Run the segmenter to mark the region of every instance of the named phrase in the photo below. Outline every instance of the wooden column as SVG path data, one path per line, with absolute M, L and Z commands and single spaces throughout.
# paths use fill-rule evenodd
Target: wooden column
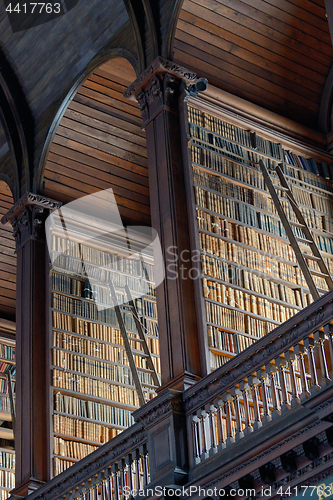
M 49 333 L 46 323 L 46 307 L 48 307 L 46 288 L 46 257 L 45 220 L 51 209 L 58 208 L 59 204 L 42 196 L 26 193 L 2 219 L 2 223 L 11 222 L 16 240 L 17 270 L 16 351 L 16 414 L 15 437 L 16 467 L 16 487 L 14 491 L 15 497 L 24 497 L 33 491 L 50 478 L 48 435 L 50 427 L 49 408 L 49 388 L 50 380 L 48 362 L 47 338 Z
M 162 373 L 162 385 L 182 390 L 192 384 L 206 372 L 200 361 L 200 354 L 197 323 L 194 301 L 194 287 L 192 269 L 188 216 L 184 175 L 184 166 L 182 154 L 179 106 L 182 81 L 194 82 L 196 75 L 176 64 L 158 57 L 125 92 L 126 97 L 135 96 L 139 103 L 146 132 L 148 160 L 152 226 L 158 232 L 162 247 L 166 276 L 163 282 L 157 289 L 157 301 L 159 324 Z
M 328 20 L 330 33 L 332 42 L 332 46 L 333 44 L 333 4 L 331 0 L 325 0 L 326 16 Z

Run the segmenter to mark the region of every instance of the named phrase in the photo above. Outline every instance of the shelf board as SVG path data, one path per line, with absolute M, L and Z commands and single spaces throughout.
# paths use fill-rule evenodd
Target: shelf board
M 109 406 L 114 406 L 123 409 L 131 411 L 131 412 L 137 410 L 140 406 L 136 406 L 117 401 L 111 400 L 96 396 L 94 396 L 79 392 L 57 387 L 52 385 L 52 388 L 55 393 L 59 393 L 70 396 L 74 397 L 77 399 L 83 399 L 89 401 L 105 404 Z
M 53 411 L 53 414 L 59 415 L 68 418 L 78 419 L 83 421 L 90 422 L 100 425 L 105 426 L 119 430 L 124 430 L 129 426 L 122 426 L 117 424 L 113 424 L 108 422 L 101 421 L 90 418 L 72 414 L 57 411 Z M 128 424 L 131 425 L 133 424 Z
M 270 302 L 287 307 L 293 309 L 302 310 L 303 308 L 299 306 L 295 305 L 292 305 L 286 302 L 284 302 L 278 299 L 261 294 L 250 289 L 246 289 L 238 285 L 231 283 L 226 282 L 220 279 L 212 277 L 207 275 L 203 275 L 203 279 L 204 278 L 210 281 L 215 281 L 224 285 L 241 291 L 247 294 L 266 299 Z
M 103 442 L 97 442 L 88 440 L 88 439 L 76 437 L 77 436 L 70 436 L 65 434 L 57 433 L 59 432 L 54 432 L 54 436 L 57 437 L 61 438 L 67 441 L 73 441 L 81 443 L 88 444 L 96 446 L 101 446 L 106 443 Z

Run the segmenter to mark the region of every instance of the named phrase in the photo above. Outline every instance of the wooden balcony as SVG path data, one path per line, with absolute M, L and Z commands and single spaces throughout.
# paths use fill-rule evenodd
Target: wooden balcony
M 121 434 L 28 496 L 29 500 L 118 500 L 134 496 L 133 491 L 146 490 L 146 496 L 157 496 L 155 487 L 166 487 L 163 496 L 167 496 L 167 490 L 192 487 L 191 498 L 202 496 L 198 490 L 199 486 L 219 495 L 220 488 L 226 498 L 231 489 L 250 488 L 259 499 L 262 488 L 270 488 L 270 498 L 281 498 L 281 493 L 290 487 L 294 496 L 300 486 L 314 484 L 333 473 L 333 291 L 331 291 L 227 363 L 184 392 L 164 390 L 154 399 L 135 412 L 136 423 Z

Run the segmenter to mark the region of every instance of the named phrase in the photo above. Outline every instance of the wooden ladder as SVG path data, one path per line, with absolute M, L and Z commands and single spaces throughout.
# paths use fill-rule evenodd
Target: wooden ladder
M 143 326 L 140 320 L 136 306 L 134 302 L 128 285 L 125 285 L 125 290 L 128 301 L 126 304 L 119 304 L 118 301 L 116 291 L 112 281 L 109 281 L 109 288 L 123 340 L 134 382 L 138 395 L 140 406 L 141 406 L 147 402 L 144 393 L 144 389 L 157 389 L 160 385 L 160 381 L 147 343 L 145 334 L 143 330 Z M 139 337 L 132 337 L 127 331 L 123 316 L 123 311 L 130 311 L 133 317 Z M 145 359 L 148 368 L 140 368 L 144 371 L 139 371 L 134 358 L 135 355 Z M 152 376 L 153 385 L 141 381 L 140 377 L 140 373 L 148 373 Z M 132 349 L 131 341 L 140 342 L 143 350 Z
M 307 225 L 305 220 L 291 190 L 280 166 L 278 165 L 275 170 L 280 181 L 280 185 L 275 185 L 263 160 L 259 160 L 259 165 L 263 174 L 264 179 L 281 220 L 283 226 L 296 256 L 299 265 L 314 300 L 320 298 L 320 293 L 312 277 L 317 276 L 324 279 L 329 289 L 333 289 L 333 282 L 327 267 L 317 246 L 312 235 L 311 231 Z M 284 192 L 296 217 L 297 222 L 289 220 L 285 212 L 276 189 Z M 308 266 L 306 259 L 311 260 L 317 263 L 320 270 L 313 269 Z M 307 244 L 312 253 L 303 253 L 299 244 Z M 305 237 L 301 237 L 294 233 L 293 228 L 300 228 Z

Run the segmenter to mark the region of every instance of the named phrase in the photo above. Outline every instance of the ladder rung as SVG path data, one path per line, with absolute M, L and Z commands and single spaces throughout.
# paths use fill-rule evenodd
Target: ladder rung
M 140 342 L 144 342 L 144 340 L 136 337 L 132 337 L 128 336 L 128 339 L 133 341 Z
M 159 388 L 157 387 L 159 386 L 149 384 L 147 383 L 143 383 L 142 381 L 141 385 L 146 388 L 155 389 Z
M 305 225 L 298 222 L 293 222 L 295 221 L 288 220 L 289 224 L 294 226 L 297 227 L 302 228 L 306 227 Z
M 311 244 L 312 246 L 313 242 L 314 241 L 308 240 L 308 239 L 296 236 L 296 239 L 302 243 Z
M 133 354 L 138 355 L 143 358 L 149 358 L 149 355 L 145 354 L 143 351 L 135 349 L 132 349 Z
M 306 258 L 316 261 L 321 260 L 321 257 L 315 256 L 316 255 L 312 255 L 305 253 L 303 253 L 303 256 Z
M 289 189 L 285 187 L 280 185 L 276 185 L 272 183 L 272 184 L 275 189 L 279 189 L 285 191 L 289 191 Z
M 319 271 L 309 268 L 310 273 L 316 276 L 321 277 L 325 277 L 323 278 L 329 277 L 329 275 L 325 273 L 323 273 L 320 271 Z

